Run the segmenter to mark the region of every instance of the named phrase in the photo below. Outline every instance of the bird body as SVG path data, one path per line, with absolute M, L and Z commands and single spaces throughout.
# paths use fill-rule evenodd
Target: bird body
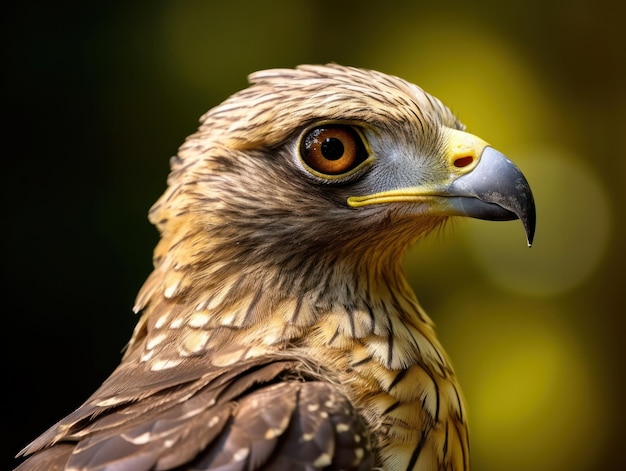
M 403 276 L 402 261 L 406 248 L 456 214 L 496 220 L 522 218 L 530 242 L 534 228 L 534 206 L 528 184 L 515 166 L 481 140 L 463 131 L 463 126 L 441 102 L 410 83 L 382 73 L 332 64 L 257 72 L 249 77 L 252 84 L 203 115 L 198 132 L 188 137 L 172 160 L 168 188 L 149 213 L 162 236 L 154 252 L 154 270 L 139 292 L 135 309 L 141 316 L 118 368 L 83 405 L 43 434 L 22 452 L 29 456 L 18 471 L 45 469 L 117 470 L 262 470 L 304 469 L 469 470 L 469 447 L 465 406 L 452 366 L 436 337 L 432 323 Z M 483 188 L 483 179 L 494 169 L 512 182 Z

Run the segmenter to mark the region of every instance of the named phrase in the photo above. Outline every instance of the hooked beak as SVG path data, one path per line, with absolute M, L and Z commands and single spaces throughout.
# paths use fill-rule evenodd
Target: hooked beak
M 384 191 L 369 195 L 348 197 L 348 204 L 353 207 L 358 207 L 371 204 L 397 202 L 420 202 L 428 204 L 428 213 L 452 216 L 458 215 L 487 220 L 502 221 L 520 219 L 525 230 L 528 246 L 532 245 L 535 230 L 536 214 L 533 196 L 528 182 L 518 167 L 502 154 L 483 141 L 468 133 L 454 130 L 451 134 L 452 143 L 449 147 L 448 158 L 450 162 L 474 162 L 459 176 L 442 184 L 430 182 L 413 187 Z
M 471 172 L 456 179 L 447 188 L 442 191 L 442 196 L 446 196 L 446 201 L 452 211 L 470 217 L 487 220 L 509 220 L 520 219 L 525 230 L 528 245 L 531 246 L 533 241 L 536 221 L 536 211 L 533 197 L 529 184 L 519 168 L 515 165 L 501 153 L 491 147 L 486 147 L 483 152 L 479 164 Z

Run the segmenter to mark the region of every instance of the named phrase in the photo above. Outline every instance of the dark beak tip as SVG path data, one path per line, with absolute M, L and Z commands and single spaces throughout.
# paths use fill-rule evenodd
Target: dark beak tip
M 505 156 L 498 151 L 491 147 L 485 147 L 478 166 L 469 173 L 457 179 L 447 190 L 447 194 L 458 197 L 455 204 L 464 215 L 481 219 L 492 220 L 509 220 L 520 219 L 525 231 L 528 247 L 532 246 L 534 238 L 536 218 L 535 203 L 529 183 L 518 167 Z
M 525 230 L 527 239 L 528 247 L 532 247 L 534 239 L 536 224 L 536 214 L 534 204 L 531 196 L 532 205 L 530 206 L 531 210 L 529 214 L 525 214 L 523 218 L 524 219 L 520 218 Z
M 530 186 L 528 182 L 519 169 L 519 179 L 516 187 L 518 190 L 518 197 L 513 210 L 522 223 L 525 233 L 528 245 L 528 247 L 532 247 L 536 226 L 536 210 L 534 198 Z

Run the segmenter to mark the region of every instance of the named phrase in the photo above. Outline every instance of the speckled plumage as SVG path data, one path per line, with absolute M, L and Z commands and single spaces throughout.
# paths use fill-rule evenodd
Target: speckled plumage
M 120 365 L 89 400 L 24 449 L 33 456 L 17 469 L 145 470 L 180 469 L 208 470 L 301 469 L 468 470 L 469 452 L 466 414 L 460 389 L 447 356 L 437 340 L 431 323 L 402 275 L 401 264 L 405 249 L 444 222 L 450 214 L 432 210 L 430 199 L 355 207 L 347 202 L 350 197 L 385 192 L 390 188 L 449 183 L 473 169 L 452 166 L 449 148 L 451 130 L 464 129 L 451 112 L 436 99 L 406 81 L 377 72 L 334 65 L 268 70 L 250 75 L 252 85 L 204 114 L 198 131 L 189 137 L 172 160 L 167 190 L 150 211 L 150 219 L 162 234 L 154 256 L 154 269 L 138 295 L 135 310 L 142 315 Z M 321 122 L 357 127 L 368 151 L 368 160 L 343 175 L 325 176 L 307 167 L 299 157 L 303 132 Z

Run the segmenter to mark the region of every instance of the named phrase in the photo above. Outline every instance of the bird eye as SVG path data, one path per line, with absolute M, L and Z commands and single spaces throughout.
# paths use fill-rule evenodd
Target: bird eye
M 300 154 L 305 164 L 313 170 L 325 175 L 338 175 L 343 174 L 353 169 L 368 158 L 368 154 L 361 137 L 354 128 L 346 125 L 324 125 L 312 129 L 305 134 L 300 145 Z

